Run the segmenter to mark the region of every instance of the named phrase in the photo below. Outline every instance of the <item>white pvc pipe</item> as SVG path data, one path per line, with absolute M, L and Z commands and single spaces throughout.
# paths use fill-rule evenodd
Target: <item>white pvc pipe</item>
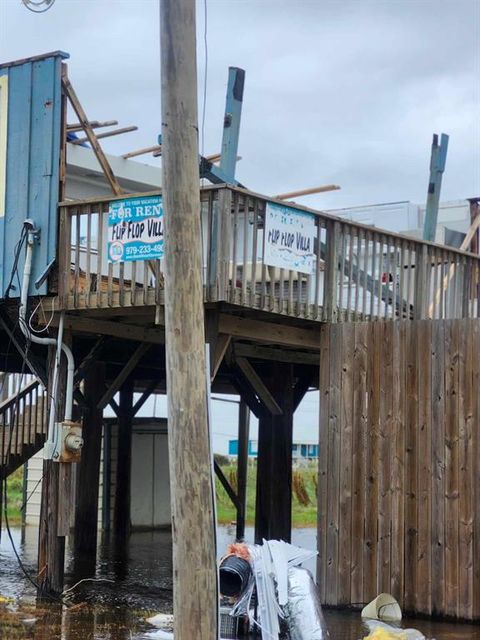
M 63 332 L 64 312 L 61 313 L 58 340 L 51 338 L 39 337 L 30 331 L 26 319 L 26 315 L 28 296 L 28 291 L 30 282 L 32 265 L 33 249 L 35 238 L 35 234 L 33 228 L 29 228 L 27 236 L 27 243 L 19 312 L 20 326 L 23 333 L 30 341 L 39 344 L 57 346 L 56 362 L 54 372 L 52 394 L 54 400 L 56 397 L 56 387 L 58 376 L 58 368 L 60 364 L 60 349 L 63 351 L 67 359 L 67 377 L 65 407 L 65 420 L 69 422 L 72 418 L 74 374 L 75 369 L 73 353 L 69 347 L 62 342 Z M 50 411 L 49 428 L 49 440 L 53 435 L 53 431 L 55 411 Z M 54 403 L 51 407 L 54 409 Z

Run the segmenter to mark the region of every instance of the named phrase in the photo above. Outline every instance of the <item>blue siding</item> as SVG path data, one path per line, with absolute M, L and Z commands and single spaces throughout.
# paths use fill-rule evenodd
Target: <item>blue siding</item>
M 14 247 L 20 236 L 24 220 L 30 217 L 41 231 L 40 242 L 35 249 L 30 294 L 47 294 L 46 282 L 38 289 L 33 285 L 56 255 L 57 209 L 59 194 L 59 179 L 61 132 L 61 61 L 68 55 L 58 52 L 42 59 L 0 68 L 0 76 L 8 75 L 8 122 L 7 145 L 6 194 L 5 217 L 0 219 L 0 299 L 4 296 L 13 266 Z M 18 282 L 15 290 L 10 291 L 10 297 L 19 297 Z M 18 267 L 21 279 L 24 251 Z

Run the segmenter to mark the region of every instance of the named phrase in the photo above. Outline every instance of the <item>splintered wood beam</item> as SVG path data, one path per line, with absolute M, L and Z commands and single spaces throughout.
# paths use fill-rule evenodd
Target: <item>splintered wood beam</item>
M 155 145 L 149 147 L 143 148 L 126 153 L 121 156 L 123 159 L 127 159 L 149 153 L 153 153 L 160 152 L 162 148 L 161 145 Z
M 139 126 L 135 126 L 131 126 L 125 127 L 120 128 L 110 131 L 98 134 L 96 134 L 96 140 L 101 139 L 118 135 L 130 132 L 137 131 Z M 67 141 L 71 144 L 78 145 L 83 143 L 89 141 L 89 137 L 87 136 L 85 137 L 79 138 L 72 140 Z
M 214 460 L 214 466 L 215 472 L 220 481 L 228 496 L 237 510 L 241 507 L 237 496 L 224 474 L 221 468 L 218 463 Z
M 285 200 L 297 197 L 313 194 L 319 193 L 328 192 L 341 189 L 341 187 L 337 185 L 329 184 L 331 185 L 326 185 L 299 190 L 286 193 L 274 196 L 276 199 Z
M 146 343 L 141 343 L 134 352 L 120 372 L 103 395 L 97 406 L 98 409 L 102 409 L 106 407 L 117 392 L 137 365 L 141 359 L 149 349 L 150 345 Z
M 118 196 L 122 195 L 123 191 L 117 180 L 105 155 L 100 145 L 83 108 L 72 86 L 68 77 L 62 77 L 62 84 L 63 88 L 83 128 L 107 180 L 114 194 Z
M 94 121 L 90 121 L 90 125 L 92 129 L 99 128 L 114 126 L 118 125 L 118 121 L 116 120 L 103 121 L 101 122 L 96 120 Z M 67 124 L 67 132 L 72 133 L 85 130 L 81 124 L 77 123 L 78 124 Z
M 231 336 L 224 334 L 219 334 L 217 339 L 215 345 L 214 357 L 211 363 L 211 383 L 215 379 L 216 375 L 225 355 L 226 351 L 230 344 L 231 340 Z
M 158 384 L 158 380 L 152 380 L 148 385 L 144 392 L 143 392 L 141 396 L 134 405 L 132 411 L 132 417 L 136 416 L 138 412 L 142 407 L 154 391 Z

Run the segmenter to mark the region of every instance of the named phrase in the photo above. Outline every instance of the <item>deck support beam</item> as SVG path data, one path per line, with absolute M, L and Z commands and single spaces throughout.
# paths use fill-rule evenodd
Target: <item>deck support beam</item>
M 292 455 L 294 391 L 293 365 L 274 363 L 271 370 L 270 389 L 282 411 L 282 415 L 262 415 L 259 420 L 259 428 L 257 470 L 257 485 L 255 527 L 255 540 L 258 544 L 264 539 L 281 539 L 289 542 L 291 538 Z
M 88 408 L 85 412 L 83 422 L 83 434 L 84 444 L 81 458 L 78 468 L 79 479 L 75 519 L 74 556 L 75 574 L 81 577 L 94 574 L 96 561 L 98 504 L 102 434 L 103 409 L 98 409 L 97 405 L 104 385 L 105 373 L 105 363 L 97 363 L 94 368 L 89 369 L 85 378 L 84 389 L 85 398 Z

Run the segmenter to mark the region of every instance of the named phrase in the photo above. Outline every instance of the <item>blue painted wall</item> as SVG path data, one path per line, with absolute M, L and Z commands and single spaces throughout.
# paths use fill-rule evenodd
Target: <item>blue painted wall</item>
M 38 289 L 33 285 L 56 255 L 57 222 L 57 207 L 59 196 L 59 176 L 61 133 L 61 61 L 69 56 L 61 52 L 55 52 L 42 58 L 24 62 L 0 65 L 0 77 L 8 76 L 8 112 L 5 213 L 0 219 L 0 299 L 4 297 L 13 267 L 14 248 L 20 236 L 24 220 L 30 217 L 41 230 L 40 242 L 35 249 L 30 294 L 47 294 L 46 282 Z M 20 293 L 18 282 L 15 277 L 15 289 L 9 292 L 10 297 L 18 297 Z M 20 282 L 23 269 L 24 255 L 23 250 L 19 266 Z

